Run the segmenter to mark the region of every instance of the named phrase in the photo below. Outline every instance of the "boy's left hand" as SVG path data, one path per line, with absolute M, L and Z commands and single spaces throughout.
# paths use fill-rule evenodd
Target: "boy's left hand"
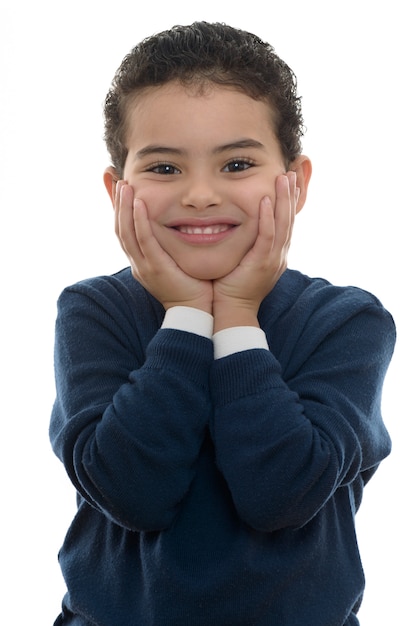
M 258 236 L 253 246 L 231 273 L 215 281 L 213 306 L 214 322 L 214 332 L 233 326 L 258 326 L 257 314 L 262 301 L 271 290 L 287 267 L 287 258 L 300 190 L 296 186 L 296 172 L 287 172 L 276 179 L 276 198 L 274 207 L 270 198 L 264 197 L 260 203 Z

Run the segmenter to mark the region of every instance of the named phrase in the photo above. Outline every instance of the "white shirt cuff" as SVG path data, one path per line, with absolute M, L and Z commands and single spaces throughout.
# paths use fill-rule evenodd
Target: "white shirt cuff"
M 211 339 L 213 334 L 213 316 L 206 312 L 192 307 L 180 306 L 176 306 L 169 308 L 166 312 L 161 328 L 169 328 L 192 333 Z
M 251 349 L 269 349 L 265 333 L 261 328 L 250 326 L 241 326 L 223 329 L 213 335 L 214 349 L 214 358 L 219 359 L 234 353 Z

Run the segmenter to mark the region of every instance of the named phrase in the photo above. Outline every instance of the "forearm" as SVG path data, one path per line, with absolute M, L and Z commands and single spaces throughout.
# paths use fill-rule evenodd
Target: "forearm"
M 137 332 L 119 319 L 123 333 L 108 312 L 112 304 L 104 299 L 101 307 L 77 294 L 68 294 L 58 316 L 56 340 L 56 356 L 57 396 L 51 420 L 51 439 L 55 452 L 63 462 L 76 488 L 85 499 L 119 524 L 134 529 L 158 529 L 170 524 L 194 476 L 195 464 L 206 430 L 211 410 L 208 386 L 208 371 L 213 358 L 212 340 L 194 334 L 166 329 L 157 330 L 147 347 L 146 355 L 142 356 Z M 124 305 L 120 301 L 118 308 L 119 316 Z
M 297 354 L 297 368 L 287 366 L 284 372 L 276 356 L 265 350 L 250 350 L 213 362 L 210 383 L 214 409 L 211 431 L 216 446 L 218 465 L 225 477 L 240 516 L 251 526 L 266 531 L 303 525 L 319 511 L 340 487 L 362 482 L 361 474 L 368 475 L 390 451 L 390 440 L 382 420 L 380 409 L 381 391 L 386 370 L 393 348 L 393 321 L 381 308 L 372 306 L 347 320 L 330 333 L 325 333 L 313 352 L 308 339 L 309 333 L 306 328 L 305 339 L 292 354 Z M 350 346 L 349 356 L 340 346 Z
M 99 494 L 106 494 L 120 517 L 137 528 L 153 530 L 166 527 L 170 525 L 194 477 L 195 466 L 210 414 L 210 403 L 208 395 L 207 372 L 212 353 L 209 341 L 177 331 L 164 330 L 158 332 L 148 348 L 146 361 L 141 369 L 131 373 L 129 383 L 120 388 L 96 429 L 88 451 L 93 450 L 95 457 L 91 465 L 94 476 L 86 467 L 86 478 L 97 487 Z M 80 465 L 84 467 L 83 456 L 86 451 L 85 447 L 80 457 Z
M 258 530 L 273 531 L 282 528 L 302 525 L 314 516 L 344 479 L 348 480 L 359 472 L 361 461 L 361 449 L 355 433 L 345 419 L 335 410 L 313 401 L 310 407 L 285 383 L 280 366 L 272 354 L 261 349 L 233 355 L 214 363 L 210 379 L 214 409 L 211 427 L 219 466 L 226 479 L 239 515 L 247 523 Z

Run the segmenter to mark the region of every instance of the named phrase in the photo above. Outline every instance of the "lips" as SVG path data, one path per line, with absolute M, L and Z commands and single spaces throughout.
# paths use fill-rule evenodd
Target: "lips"
M 194 219 L 180 220 L 171 223 L 167 226 L 175 231 L 178 236 L 186 242 L 194 244 L 207 244 L 220 242 L 232 232 L 238 224 L 227 218 L 222 218 L 221 222 L 218 218 L 207 218 L 205 219 Z
M 182 225 L 176 228 L 179 232 L 191 235 L 211 235 L 216 234 L 227 231 L 229 229 L 233 226 L 226 224 L 214 224 L 212 225 L 202 226 Z

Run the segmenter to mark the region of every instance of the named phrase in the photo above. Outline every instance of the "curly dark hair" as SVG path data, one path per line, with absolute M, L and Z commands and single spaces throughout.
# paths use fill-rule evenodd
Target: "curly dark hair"
M 127 155 L 126 140 L 126 120 L 130 103 L 145 88 L 163 85 L 171 81 L 203 88 L 211 83 L 232 87 L 257 100 L 263 100 L 269 104 L 274 112 L 275 131 L 287 166 L 301 153 L 301 138 L 304 132 L 300 98 L 297 94 L 296 76 L 286 63 L 277 56 L 272 46 L 251 33 L 220 23 L 196 22 L 187 26 L 175 26 L 171 29 L 144 39 L 124 58 L 114 77 L 104 105 L 105 131 L 104 139 L 113 165 L 122 178 Z

